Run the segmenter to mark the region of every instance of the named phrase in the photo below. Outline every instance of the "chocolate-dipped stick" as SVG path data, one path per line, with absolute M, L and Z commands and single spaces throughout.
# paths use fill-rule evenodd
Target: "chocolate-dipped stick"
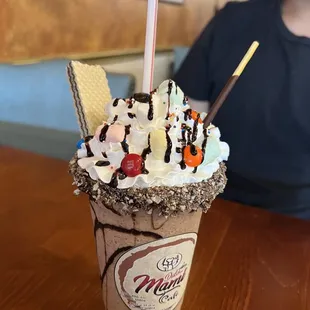
M 242 73 L 249 62 L 256 51 L 259 45 L 260 44 L 256 41 L 252 43 L 252 44 L 248 51 L 242 60 L 233 74 L 230 78 L 218 97 L 215 102 L 212 106 L 209 112 L 204 120 L 204 128 L 208 128 L 211 123 L 216 115 L 218 111 L 226 99 L 236 83 Z

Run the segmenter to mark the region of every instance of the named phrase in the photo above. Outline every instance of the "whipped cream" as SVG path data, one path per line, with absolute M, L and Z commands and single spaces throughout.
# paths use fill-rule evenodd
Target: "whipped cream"
M 92 179 L 101 181 L 121 189 L 132 187 L 137 187 L 141 188 L 157 186 L 182 186 L 183 184 L 200 182 L 209 179 L 219 168 L 219 163 L 229 158 L 229 146 L 224 142 L 220 141 L 220 130 L 212 125 L 205 130 L 202 123 L 207 113 L 199 113 L 191 110 L 187 100 L 182 91 L 172 80 L 166 80 L 159 87 L 150 94 L 139 93 L 128 99 L 115 99 L 105 105 L 105 113 L 109 116 L 108 120 L 98 127 L 94 137 L 87 137 L 78 150 L 78 165 L 87 171 Z

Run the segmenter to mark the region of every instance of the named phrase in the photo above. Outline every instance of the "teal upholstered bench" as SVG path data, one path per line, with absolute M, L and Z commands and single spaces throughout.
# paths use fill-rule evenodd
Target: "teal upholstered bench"
M 78 126 L 75 115 L 69 84 L 67 80 L 66 71 L 67 60 L 54 60 L 28 65 L 19 66 L 7 65 L 0 65 L 0 144 L 13 146 L 48 155 L 59 158 L 68 159 L 73 154 L 75 147 L 75 143 L 79 138 Z M 126 97 L 134 90 L 134 78 L 129 74 L 118 74 L 108 73 L 107 75 L 111 92 L 113 97 Z

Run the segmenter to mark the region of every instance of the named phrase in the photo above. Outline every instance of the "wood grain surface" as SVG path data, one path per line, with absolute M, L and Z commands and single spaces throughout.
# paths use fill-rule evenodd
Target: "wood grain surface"
M 147 0 L 72 0 L 68 1 L 60 0 L 2 0 L 0 8 L 0 62 L 6 62 L 38 58 L 51 58 L 68 56 L 74 54 L 82 55 L 112 50 L 144 48 L 146 13 Z M 214 10 L 214 0 L 186 0 L 184 5 L 174 5 L 162 2 L 159 7 L 157 46 L 171 47 L 177 45 L 190 45 L 213 14 Z
M 71 177 L 66 173 L 68 163 L 1 146 L 0 152 L 1 203 L 0 208 L 0 310 L 19 310 L 90 309 L 95 310 L 103 309 L 100 293 L 100 284 L 90 217 L 86 196 L 76 197 L 72 195 Z M 310 309 L 309 290 L 310 272 L 310 227 L 309 223 L 272 214 L 252 208 L 217 200 L 208 214 L 203 217 L 189 285 L 183 309 L 200 310 L 304 310 Z

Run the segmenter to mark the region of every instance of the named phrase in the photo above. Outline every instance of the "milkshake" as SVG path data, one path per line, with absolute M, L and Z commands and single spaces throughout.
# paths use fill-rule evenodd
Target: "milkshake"
M 83 138 L 78 144 L 77 153 L 70 162 L 70 171 L 78 188 L 89 195 L 91 215 L 93 220 L 104 305 L 107 310 L 139 309 L 148 310 L 164 310 L 181 309 L 195 248 L 201 215 L 208 210 L 216 196 L 224 190 L 226 182 L 224 161 L 229 157 L 229 146 L 220 140 L 220 130 L 212 125 L 205 128 L 203 122 L 207 113 L 199 113 L 190 109 L 187 99 L 181 89 L 171 80 L 167 80 L 151 93 L 138 93 L 127 99 L 114 99 L 102 106 L 107 117 L 89 136 Z

